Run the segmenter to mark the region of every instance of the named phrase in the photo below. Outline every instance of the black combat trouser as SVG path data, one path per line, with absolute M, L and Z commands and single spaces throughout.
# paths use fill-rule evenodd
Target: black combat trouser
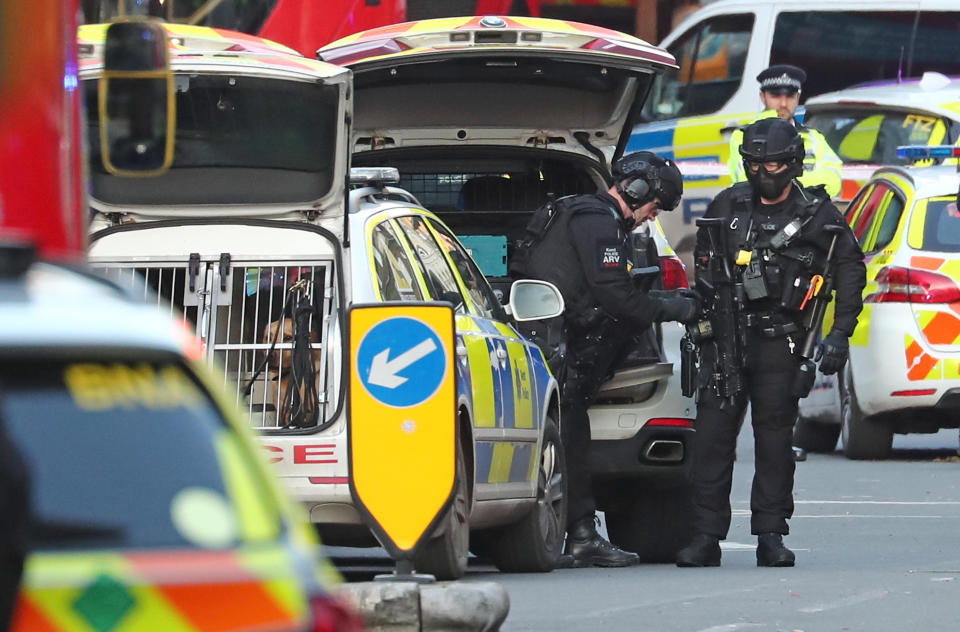
M 561 386 L 561 435 L 565 451 L 567 474 L 567 529 L 578 521 L 594 515 L 596 508 L 589 460 L 591 437 L 590 422 L 587 410 L 595 399 L 598 389 L 629 349 L 626 338 L 609 329 L 586 336 L 571 335 L 568 342 L 566 367 Z
M 799 400 L 790 393 L 799 365 L 799 357 L 790 351 L 787 337 L 768 338 L 748 332 L 745 367 L 745 388 L 732 404 L 720 399 L 709 386 L 700 390 L 693 446 L 692 480 L 694 488 L 694 531 L 726 539 L 731 519 L 730 495 L 736 444 L 741 419 L 749 398 L 754 435 L 755 469 L 751 494 L 751 532 L 755 535 L 766 533 L 789 534 L 787 521 L 793 514 L 793 488 L 795 465 L 792 448 L 792 436 Z M 709 370 L 710 346 L 704 348 L 705 370 Z M 799 345 L 800 337 L 795 333 L 791 339 Z

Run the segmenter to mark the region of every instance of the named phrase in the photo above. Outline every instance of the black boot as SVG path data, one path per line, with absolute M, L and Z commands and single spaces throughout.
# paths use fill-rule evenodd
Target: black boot
M 600 522 L 595 516 L 588 516 L 574 523 L 568 530 L 564 554 L 572 556 L 575 566 L 625 567 L 639 563 L 639 556 L 631 552 L 623 551 L 603 538 L 597 533 L 595 524 Z
M 757 566 L 762 567 L 793 567 L 795 564 L 795 554 L 783 544 L 782 535 L 777 533 L 767 533 L 758 536 L 758 544 L 756 552 L 757 560 Z
M 678 551 L 675 564 L 679 567 L 716 567 L 721 565 L 721 550 L 719 544 L 719 538 L 705 534 L 697 534 L 688 546 Z

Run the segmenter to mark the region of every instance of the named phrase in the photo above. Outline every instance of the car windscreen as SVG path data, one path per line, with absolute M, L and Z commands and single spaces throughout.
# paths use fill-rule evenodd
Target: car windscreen
M 96 79 L 84 81 L 84 94 L 86 104 L 90 171 L 93 197 L 112 204 L 177 205 L 213 204 L 298 203 L 314 201 L 326 195 L 332 186 L 335 161 L 339 153 L 336 146 L 339 87 L 315 83 L 225 74 L 179 74 L 175 76 L 176 94 L 176 129 L 173 165 L 166 174 L 149 180 L 112 176 L 106 172 L 101 157 Z
M 924 217 L 922 249 L 937 252 L 960 252 L 960 213 L 956 199 L 950 198 L 935 198 L 928 201 Z
M 804 124 L 823 133 L 827 141 L 844 163 L 904 164 L 904 160 L 896 156 L 897 147 L 905 145 L 926 145 L 951 144 L 956 141 L 956 131 L 948 120 L 922 111 L 896 110 L 865 106 L 855 108 L 817 109 L 809 111 Z
M 224 473 L 238 462 L 235 437 L 214 403 L 185 367 L 171 361 L 59 361 L 17 356 L 0 362 L 0 414 L 7 431 L 28 465 L 32 508 L 31 546 L 42 551 L 93 548 L 229 547 L 242 538 L 238 505 L 230 496 L 231 486 Z

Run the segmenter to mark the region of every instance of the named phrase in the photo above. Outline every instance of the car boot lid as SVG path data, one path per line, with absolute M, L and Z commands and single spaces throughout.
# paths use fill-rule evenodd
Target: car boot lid
M 93 173 L 90 205 L 93 210 L 124 220 L 211 217 L 262 217 L 302 219 L 302 213 L 322 211 L 325 215 L 342 216 L 345 196 L 342 185 L 346 170 L 346 161 L 341 159 L 342 152 L 335 149 L 328 152 L 335 164 L 325 168 L 329 173 L 329 186 L 305 185 L 310 176 L 291 169 L 262 169 L 254 165 L 217 170 L 206 167 L 178 168 L 176 155 L 169 183 L 158 192 L 99 173 Z M 251 79 L 270 80 L 336 87 L 340 94 L 336 122 L 335 140 L 338 145 L 346 140 L 351 103 L 349 99 L 351 76 L 345 68 L 304 57 L 292 49 L 266 39 L 227 30 L 178 24 L 164 24 L 168 39 L 168 51 L 177 94 L 187 92 L 196 78 L 218 76 L 239 90 L 250 90 Z M 102 73 L 104 44 L 107 24 L 82 25 L 78 30 L 79 78 L 87 81 L 96 79 Z M 255 183 L 256 196 L 236 195 L 232 183 Z M 319 169 L 328 155 L 318 146 L 316 164 L 309 167 Z M 200 142 L 187 136 L 182 142 Z M 231 101 L 223 100 L 225 108 Z
M 598 160 L 602 151 L 608 160 L 622 151 L 653 76 L 661 70 L 677 67 L 671 54 L 632 36 L 595 26 L 548 19 L 488 16 L 438 19 L 394 25 L 355 34 L 318 50 L 319 59 L 351 68 L 355 74 L 355 151 L 392 147 L 476 144 L 484 145 L 542 147 L 575 152 Z

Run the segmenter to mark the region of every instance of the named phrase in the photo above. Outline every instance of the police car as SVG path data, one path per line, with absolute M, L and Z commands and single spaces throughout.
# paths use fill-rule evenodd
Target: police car
M 942 428 L 957 427 L 960 404 L 960 260 L 960 213 L 956 204 L 960 176 L 954 166 L 927 167 L 884 167 L 875 172 L 844 212 L 866 255 L 867 283 L 864 293 L 864 308 L 850 342 L 850 359 L 840 376 L 821 377 L 808 399 L 802 400 L 795 438 L 798 445 L 813 450 L 832 451 L 840 434 L 845 455 L 855 459 L 888 457 L 894 433 L 935 432 Z M 915 146 L 902 148 L 899 157 L 914 160 L 951 160 L 960 155 L 960 148 Z
M 329 594 L 338 577 L 324 558 L 302 511 L 282 492 L 243 418 L 199 359 L 202 350 L 194 337 L 154 307 L 87 272 L 30 260 L 30 250 L 0 245 L 0 387 L 0 414 L 5 432 L 24 459 L 30 474 L 31 521 L 28 532 L 30 548 L 12 629 L 18 632 L 135 629 L 220 630 L 359 630 L 359 624 Z
M 929 71 L 920 78 L 900 81 L 873 82 L 816 96 L 807 101 L 805 123 L 821 132 L 843 162 L 843 188 L 838 200 L 841 205 L 848 203 L 880 165 L 909 164 L 897 155 L 897 148 L 906 145 L 934 145 L 955 144 L 960 138 L 960 80 Z
M 510 260 L 532 212 L 549 199 L 607 189 L 611 182 L 609 165 L 622 154 L 650 84 L 660 71 L 674 67 L 674 59 L 663 50 L 623 33 L 580 23 L 536 18 L 500 16 L 477 16 L 410 22 L 357 33 L 319 49 L 318 58 L 350 68 L 354 74 L 353 165 L 368 167 L 397 167 L 401 184 L 457 234 L 497 293 L 507 298 L 511 282 Z M 675 548 L 685 543 L 683 476 L 695 410 L 692 399 L 681 397 L 678 374 L 681 327 L 671 323 L 649 329 L 627 362 L 603 388 L 596 404 L 590 411 L 596 496 L 612 541 L 650 561 L 672 561 Z M 683 267 L 656 221 L 646 223 L 633 233 L 636 271 L 652 271 L 652 283 L 671 289 L 687 284 Z
M 148 182 L 118 179 L 92 163 L 90 264 L 113 279 L 154 296 L 163 311 L 177 315 L 202 340 L 204 357 L 214 362 L 236 401 L 244 408 L 285 486 L 303 505 L 328 544 L 376 545 L 350 490 L 347 385 L 354 368 L 347 354 L 347 312 L 358 303 L 444 301 L 456 307 L 456 410 L 458 464 L 453 500 L 427 543 L 417 549 L 416 570 L 449 579 L 464 574 L 471 537 L 503 570 L 548 571 L 555 565 L 563 544 L 565 511 L 564 462 L 559 446 L 557 386 L 538 348 L 515 331 L 519 310 L 502 306 L 466 250 L 447 227 L 407 192 L 395 187 L 396 170 L 352 171 L 349 196 L 346 146 L 353 105 L 349 71 L 272 47 L 256 38 L 214 30 L 168 25 L 178 109 L 175 159 L 169 172 Z M 96 29 L 81 30 L 81 40 L 90 44 L 81 66 L 92 138 L 97 136 L 93 85 L 101 68 Z M 399 339 L 390 353 L 403 357 L 419 340 Z M 563 308 L 558 293 L 554 293 L 552 317 Z M 378 423 L 370 416 L 350 423 Z

